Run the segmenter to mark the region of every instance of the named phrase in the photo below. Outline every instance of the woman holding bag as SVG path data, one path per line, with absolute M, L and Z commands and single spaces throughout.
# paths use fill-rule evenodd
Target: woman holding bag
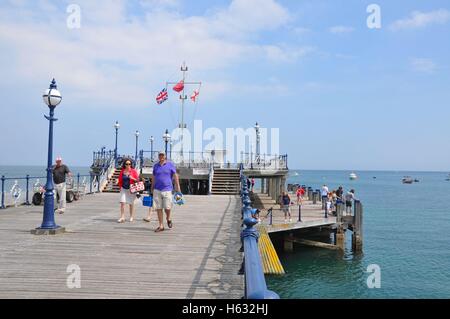
M 130 222 L 133 222 L 134 218 L 134 205 L 136 198 L 136 194 L 131 193 L 130 189 L 132 185 L 139 182 L 139 175 L 137 171 L 132 167 L 132 161 L 129 159 L 125 159 L 118 179 L 118 183 L 120 189 L 121 216 L 117 223 L 121 223 L 125 222 L 125 205 L 128 204 L 130 212 Z

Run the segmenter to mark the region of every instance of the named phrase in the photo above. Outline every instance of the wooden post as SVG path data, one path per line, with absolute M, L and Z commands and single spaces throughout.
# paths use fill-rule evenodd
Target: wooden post
M 293 235 L 291 232 L 290 234 L 285 236 L 283 241 L 284 245 L 284 251 L 287 252 L 293 252 L 294 250 L 294 246 Z
M 355 252 L 360 252 L 362 251 L 363 241 L 363 207 L 360 201 L 355 199 L 354 204 L 354 216 L 352 243 L 352 247 Z
M 345 208 L 344 203 L 338 203 L 336 208 L 337 222 L 338 227 L 336 233 L 336 244 L 340 249 L 344 250 L 345 246 L 345 231 L 343 225 L 343 213 Z

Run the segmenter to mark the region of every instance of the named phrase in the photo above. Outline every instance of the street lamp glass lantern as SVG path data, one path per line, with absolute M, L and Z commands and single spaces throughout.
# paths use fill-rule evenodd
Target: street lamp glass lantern
M 165 133 L 163 136 L 163 138 L 165 142 L 169 142 L 171 138 L 170 134 L 169 133 L 167 129 Z
M 136 138 L 137 137 L 140 135 L 139 131 L 136 131 L 135 134 Z
M 120 127 L 120 125 L 118 121 L 116 121 L 115 125 L 114 123 L 114 128 L 117 129 L 121 128 Z
M 45 90 L 43 95 L 43 99 L 45 104 L 50 107 L 55 107 L 61 103 L 62 98 L 61 94 L 57 89 L 57 87 L 55 79 L 53 79 L 50 85 L 49 89 Z
M 151 142 L 153 143 L 154 142 L 154 138 L 155 137 L 151 136 L 150 141 Z

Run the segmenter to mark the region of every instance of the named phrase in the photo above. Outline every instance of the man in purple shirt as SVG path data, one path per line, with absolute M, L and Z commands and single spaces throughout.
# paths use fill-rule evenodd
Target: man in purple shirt
M 166 160 L 165 152 L 161 151 L 158 156 L 160 161 L 153 166 L 153 171 L 151 191 L 153 195 L 154 204 L 158 214 L 159 226 L 154 232 L 159 232 L 164 230 L 163 217 L 163 208 L 166 213 L 167 223 L 169 228 L 174 227 L 170 217 L 172 205 L 173 180 L 175 180 L 176 191 L 180 193 L 180 187 L 179 180 L 175 165 L 173 163 Z

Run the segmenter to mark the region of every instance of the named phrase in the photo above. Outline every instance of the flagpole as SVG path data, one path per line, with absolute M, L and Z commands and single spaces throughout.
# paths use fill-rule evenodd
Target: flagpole
M 181 156 L 181 160 L 184 161 L 183 155 L 184 143 L 184 106 L 186 97 L 185 92 L 185 88 L 186 72 L 188 71 L 188 67 L 187 67 L 185 62 L 184 61 L 182 67 L 181 65 L 181 70 L 183 73 L 183 87 L 182 96 L 179 97 L 182 99 L 182 109 L 181 128 L 181 150 L 180 154 Z

